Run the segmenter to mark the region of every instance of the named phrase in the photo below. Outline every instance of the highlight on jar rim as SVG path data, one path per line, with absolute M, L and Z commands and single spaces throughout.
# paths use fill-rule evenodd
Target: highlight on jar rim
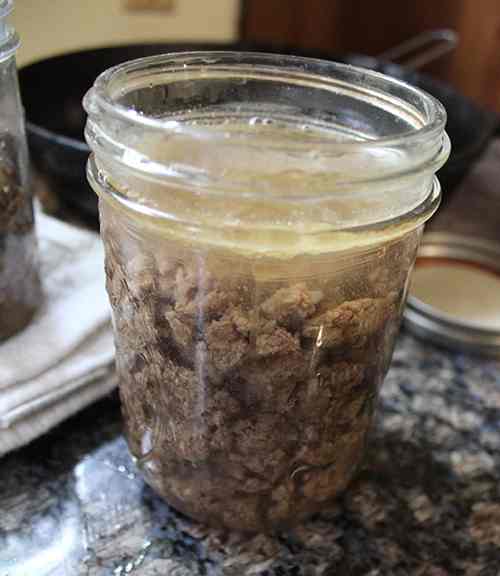
M 13 10 L 13 0 L 0 0 L 0 60 L 6 59 L 13 55 L 19 46 L 20 42 L 17 32 L 11 26 L 7 24 L 6 19 Z

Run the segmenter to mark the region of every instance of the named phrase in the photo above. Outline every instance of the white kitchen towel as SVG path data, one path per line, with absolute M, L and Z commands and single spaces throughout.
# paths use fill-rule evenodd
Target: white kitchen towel
M 87 382 L 78 393 L 73 393 L 63 400 L 40 410 L 20 420 L 7 429 L 0 430 L 0 457 L 8 452 L 23 446 L 45 433 L 63 421 L 112 391 L 117 385 L 116 376 L 113 374 L 105 379 L 101 378 L 94 382 Z
M 41 263 L 41 274 L 44 290 L 44 301 L 32 322 L 26 329 L 0 345 L 0 455 L 26 443 L 94 400 L 108 393 L 116 385 L 113 373 L 114 351 L 108 299 L 106 295 L 102 245 L 98 235 L 69 225 L 42 214 L 37 214 L 37 230 Z

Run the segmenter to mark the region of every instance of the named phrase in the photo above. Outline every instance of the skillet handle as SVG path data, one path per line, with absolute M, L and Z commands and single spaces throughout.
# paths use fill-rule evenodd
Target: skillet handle
M 451 29 L 437 29 L 425 31 L 388 50 L 378 55 L 379 59 L 400 64 L 411 70 L 418 70 L 429 63 L 454 50 L 458 44 L 459 38 L 457 32 Z

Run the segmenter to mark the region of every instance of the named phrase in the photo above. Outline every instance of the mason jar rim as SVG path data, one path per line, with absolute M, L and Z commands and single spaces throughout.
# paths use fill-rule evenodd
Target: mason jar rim
M 121 64 L 102 73 L 83 99 L 88 118 L 85 134 L 92 153 L 87 170 L 89 181 L 98 194 L 139 215 L 197 226 L 201 220 L 187 206 L 197 207 L 201 219 L 206 218 L 200 202 L 231 202 L 234 209 L 222 216 L 225 227 L 239 226 L 241 221 L 234 210 L 250 214 L 255 203 L 286 209 L 294 216 L 328 205 L 332 208 L 316 216 L 318 225 L 335 230 L 400 227 L 406 222 L 413 226 L 428 219 L 439 205 L 440 191 L 434 175 L 448 157 L 451 144 L 445 131 L 446 111 L 434 97 L 404 82 L 370 70 L 321 60 L 256 52 L 211 51 L 171 53 L 144 58 Z M 160 208 L 152 197 L 137 198 L 127 178 L 158 184 L 175 195 L 182 194 L 182 215 L 173 212 L 173 206 Z M 212 108 L 210 90 L 199 108 L 195 83 L 214 80 L 213 103 L 218 104 L 217 81 L 228 87 L 228 114 L 236 119 L 236 130 L 225 129 L 226 108 Z M 259 117 L 269 112 L 269 118 L 285 123 L 285 130 L 238 130 L 239 118 L 250 123 L 254 110 Z M 259 100 L 259 84 L 282 90 L 267 100 Z M 288 121 L 293 131 L 305 124 L 320 128 L 287 138 Z M 173 156 L 169 159 L 153 144 L 157 138 L 171 146 Z M 249 80 L 255 82 L 233 102 L 230 90 L 233 84 L 236 93 Z M 273 174 L 278 175 L 284 169 L 282 183 L 276 186 Z M 230 160 L 236 156 L 243 164 L 243 172 Z M 256 225 L 261 228 L 279 226 L 267 221 Z M 267 167 L 261 173 L 250 157 Z M 148 108 L 155 105 L 162 116 L 156 117 Z M 213 112 L 222 123 L 210 124 Z M 153 147 L 142 148 L 143 136 Z M 178 84 L 172 93 L 162 88 Z M 298 163 L 311 167 L 302 173 Z M 349 214 L 344 220 L 340 215 L 343 209 Z M 278 161 L 273 172 L 273 157 Z M 268 219 L 276 212 L 271 207 Z M 302 92 L 287 91 L 299 87 Z
M 294 149 L 308 146 L 312 143 L 325 153 L 330 149 L 337 151 L 365 145 L 372 147 L 396 146 L 402 143 L 410 144 L 414 141 L 437 138 L 443 131 L 446 123 L 446 112 L 442 104 L 430 94 L 401 80 L 375 71 L 341 63 L 313 58 L 260 52 L 222 51 L 196 51 L 168 53 L 140 58 L 114 66 L 100 74 L 84 99 L 84 105 L 88 113 L 102 113 L 117 118 L 135 125 L 177 134 L 184 134 L 190 138 L 215 140 L 224 138 L 223 130 L 219 133 L 205 126 L 170 123 L 166 123 L 164 119 L 147 116 L 118 102 L 117 97 L 126 93 L 120 89 L 116 95 L 111 90 L 113 83 L 121 77 L 155 66 L 165 66 L 164 72 L 169 73 L 176 71 L 175 65 L 179 65 L 187 71 L 198 65 L 203 68 L 226 65 L 233 73 L 238 71 L 235 65 L 246 66 L 246 73 L 251 65 L 255 74 L 275 70 L 283 74 L 299 73 L 304 77 L 315 78 L 317 87 L 332 85 L 348 84 L 350 89 L 357 84 L 339 83 L 333 73 L 340 72 L 351 76 L 351 80 L 360 75 L 364 82 L 369 82 L 375 88 L 379 89 L 380 105 L 384 104 L 382 96 L 390 87 L 401 91 L 419 101 L 426 118 L 420 118 L 421 126 L 398 134 L 363 140 L 356 139 L 337 141 L 329 141 L 305 134 L 302 139 L 291 144 Z M 272 145 L 274 140 L 259 137 L 259 146 L 263 142 Z M 282 148 L 289 147 L 280 139 L 277 145 Z M 252 137 L 245 134 L 245 141 L 251 145 Z M 369 92 L 359 84 L 357 87 L 359 92 Z

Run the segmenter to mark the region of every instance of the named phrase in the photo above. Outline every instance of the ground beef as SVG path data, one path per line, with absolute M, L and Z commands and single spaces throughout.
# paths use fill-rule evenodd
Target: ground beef
M 126 228 L 106 215 L 101 232 L 106 246 L 108 286 L 117 330 L 117 358 L 129 444 L 149 483 L 179 510 L 208 523 L 246 530 L 269 530 L 283 527 L 314 514 L 344 489 L 360 464 L 373 417 L 378 391 L 387 368 L 399 320 L 399 306 L 409 265 L 415 255 L 416 244 L 413 235 L 406 251 L 398 244 L 381 248 L 365 265 L 352 271 L 349 289 L 339 286 L 339 275 L 320 275 L 299 281 L 283 278 L 268 281 L 234 274 L 231 267 L 193 250 L 157 243 L 153 255 L 139 242 L 135 253 Z M 389 272 L 377 275 L 373 268 L 373 260 Z

